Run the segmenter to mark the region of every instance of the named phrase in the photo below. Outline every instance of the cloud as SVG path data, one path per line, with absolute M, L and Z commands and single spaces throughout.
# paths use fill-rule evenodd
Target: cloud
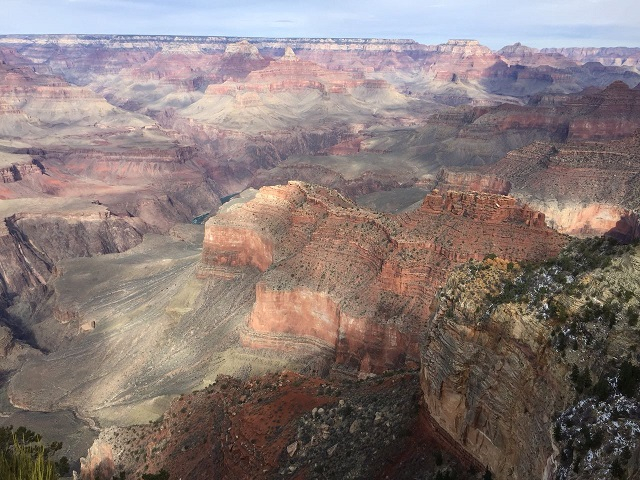
M 551 40 L 560 47 L 580 41 L 585 46 L 627 45 L 640 47 L 640 11 L 631 0 L 533 0 L 522 2 L 507 0 L 458 0 L 454 2 L 407 0 L 327 0 L 320 2 L 281 0 L 238 0 L 234 1 L 176 0 L 3 0 L 3 14 L 0 18 L 0 33 L 113 33 L 260 36 L 368 37 L 413 38 L 424 43 L 439 43 L 455 37 L 476 38 L 493 48 L 517 41 L 534 46 L 547 46 Z

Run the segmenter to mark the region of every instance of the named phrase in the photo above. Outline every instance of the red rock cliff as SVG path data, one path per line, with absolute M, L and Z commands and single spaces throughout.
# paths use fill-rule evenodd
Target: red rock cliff
M 420 210 L 397 216 L 379 214 L 359 208 L 332 190 L 292 181 L 287 186 L 263 188 L 251 201 L 232 207 L 207 222 L 201 271 L 225 277 L 240 275 L 243 267 L 253 267 L 265 272 L 256 288 L 256 298 L 243 339 L 245 345 L 257 348 L 274 348 L 287 351 L 313 350 L 331 354 L 334 361 L 351 371 L 380 373 L 386 369 L 417 366 L 419 361 L 418 333 L 428 317 L 431 300 L 453 266 L 472 258 L 480 259 L 490 253 L 512 260 L 542 258 L 559 250 L 565 240 L 545 226 L 543 215 L 517 203 L 513 198 L 492 194 L 450 192 L 427 195 Z

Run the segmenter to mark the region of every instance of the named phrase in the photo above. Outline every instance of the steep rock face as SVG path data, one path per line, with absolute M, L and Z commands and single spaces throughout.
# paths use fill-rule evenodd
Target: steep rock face
M 360 209 L 334 191 L 298 182 L 290 182 L 287 186 L 263 188 L 253 200 L 232 207 L 207 222 L 201 272 L 224 277 L 242 275 L 242 266 L 251 266 L 265 272 L 256 288 L 256 300 L 243 339 L 244 345 L 292 350 L 298 341 L 332 358 L 349 371 L 380 372 L 386 369 L 417 365 L 417 332 L 428 314 L 430 301 L 452 267 L 461 262 L 493 253 L 512 259 L 542 258 L 561 247 L 565 240 L 546 228 L 543 215 L 517 204 L 514 199 L 499 195 L 450 192 L 443 194 L 436 192 L 426 197 L 421 208 L 414 212 L 397 216 L 378 214 Z
M 518 44 L 506 47 L 496 54 L 474 40 L 452 40 L 442 45 L 422 45 L 412 40 L 368 39 L 253 38 L 249 40 L 235 37 L 132 36 L 85 36 L 79 35 L 45 36 L 2 36 L 0 44 L 16 54 L 7 57 L 22 64 L 31 64 L 41 72 L 52 72 L 77 85 L 89 85 L 114 103 L 129 110 L 142 111 L 182 107 L 197 100 L 207 85 L 242 79 L 250 72 L 265 67 L 270 59 L 281 57 L 288 47 L 293 49 L 302 61 L 315 63 L 336 72 L 355 72 L 391 82 L 397 88 L 447 104 L 473 103 L 497 104 L 505 94 L 523 98 L 551 87 L 576 92 L 589 85 L 597 84 L 602 86 L 616 79 L 634 78 L 633 67 L 637 54 L 633 49 L 608 49 L 598 72 L 592 67 L 597 64 L 575 65 L 581 61 L 573 59 L 571 50 L 545 50 L 538 52 Z M 156 92 L 148 91 L 155 86 Z
M 98 255 L 124 251 L 138 244 L 142 238 L 142 234 L 124 220 L 114 217 L 106 210 L 93 209 L 85 212 L 63 213 L 50 212 L 44 213 L 18 213 L 5 218 L 3 228 L 0 232 L 0 241 L 3 245 L 0 272 L 0 296 L 6 301 L 19 295 L 28 300 L 32 291 L 45 286 L 56 263 L 66 258 Z
M 620 138 L 633 134 L 638 130 L 640 122 L 640 90 L 632 89 L 621 81 L 616 81 L 601 92 L 594 95 L 586 95 L 567 102 L 567 106 L 579 110 L 581 114 L 574 117 L 569 126 L 569 138 L 573 140 L 590 139 L 594 140 Z
M 103 147 L 79 149 L 24 149 L 29 155 L 8 154 L 0 158 L 10 165 L 5 169 L 7 176 L 0 185 L 0 198 L 10 199 L 55 197 L 60 198 L 82 198 L 97 205 L 103 205 L 116 216 L 127 218 L 144 230 L 167 232 L 176 222 L 189 222 L 196 216 L 216 210 L 220 203 L 219 198 L 220 187 L 210 180 L 200 164 L 201 160 L 193 147 L 171 147 L 159 144 L 138 148 L 120 146 L 120 148 Z
M 303 192 L 299 190 L 280 187 L 265 187 L 255 194 L 256 199 L 243 204 L 242 208 L 237 208 L 234 203 L 228 208 L 223 209 L 221 213 L 209 219 L 206 224 L 202 258 L 204 268 L 210 268 L 214 272 L 220 268 L 242 266 L 253 266 L 264 272 L 275 260 L 280 261 L 286 253 L 275 250 L 276 246 L 282 248 L 282 244 L 293 221 L 292 213 L 305 199 Z M 293 236 L 290 241 L 293 245 L 297 237 Z
M 46 130 L 47 126 L 58 130 L 71 126 L 78 128 L 93 126 L 94 134 L 98 126 L 122 132 L 152 124 L 148 119 L 126 115 L 112 106 L 103 98 L 88 88 L 75 86 L 56 76 L 36 73 L 33 69 L 0 64 L 0 114 L 4 118 L 0 133 L 7 137 L 36 137 L 41 144 L 58 141 L 52 133 Z
M 15 332 L 10 328 L 4 325 L 0 325 L 0 362 L 4 371 L 8 372 L 18 368 L 27 358 L 41 356 L 42 353 L 14 336 Z
M 499 56 L 493 53 L 489 48 L 482 45 L 476 40 L 453 39 L 444 44 L 438 45 L 435 54 L 435 62 L 428 66 L 428 72 L 435 80 L 444 81 L 461 81 L 476 80 L 482 77 L 484 70 L 495 64 L 499 60 Z
M 554 145 L 535 143 L 510 153 L 493 166 L 485 171 L 508 180 L 512 186 L 511 194 L 520 198 L 546 214 L 547 220 L 562 232 L 578 235 L 608 233 L 628 241 L 638 237 L 638 177 L 640 169 L 637 159 L 640 146 L 640 138 L 636 135 L 623 140 L 597 143 L 571 143 L 564 145 Z
M 444 195 L 439 195 L 437 190 L 426 197 L 420 210 L 427 213 L 436 215 L 447 212 L 453 215 L 460 215 L 473 218 L 481 223 L 491 224 L 513 222 L 522 223 L 527 226 L 541 230 L 546 230 L 544 215 L 518 204 L 516 199 L 500 195 L 484 195 L 473 193 L 448 192 Z
M 538 49 L 529 47 L 518 42 L 514 44 L 506 46 L 496 52 L 500 56 L 512 64 L 535 66 L 547 65 L 557 67 L 564 67 L 575 66 L 576 63 L 560 53 L 542 52 Z
M 640 422 L 636 350 L 638 294 L 638 247 L 595 238 L 572 241 L 558 257 L 540 264 L 521 267 L 499 259 L 467 264 L 452 273 L 434 304 L 434 315 L 428 327 L 422 351 L 422 383 L 428 412 L 455 440 L 482 463 L 488 465 L 495 478 L 526 478 L 561 479 L 616 478 L 622 472 L 631 478 L 638 472 L 638 439 L 629 431 L 637 429 Z M 630 370 L 635 371 L 633 380 L 627 388 Z
M 0 153 L 0 183 L 4 184 L 17 182 L 22 180 L 26 177 L 33 175 L 39 175 L 44 173 L 44 167 L 36 161 L 32 160 L 31 156 L 27 155 Z M 2 191 L 0 189 L 0 195 L 2 195 Z
M 337 341 L 340 322 L 340 312 L 337 305 L 327 294 L 311 291 L 307 289 L 296 288 L 291 291 L 280 291 L 268 290 L 264 284 L 258 284 L 256 291 L 256 303 L 249 320 L 249 327 L 255 331 L 268 333 L 274 331 L 302 336 L 308 336 L 316 338 L 330 345 L 334 345 Z M 308 318 L 314 318 L 315 322 L 308 322 Z
M 113 451 L 111 445 L 104 441 L 97 440 L 91 445 L 86 458 L 81 458 L 81 474 L 83 480 L 99 480 L 107 478 L 111 478 L 116 475 Z
M 492 290 L 507 262 L 485 261 L 484 270 L 476 272 L 463 268 L 453 272 L 435 303 L 435 315 L 428 328 L 422 350 L 421 376 L 427 410 L 437 423 L 481 463 L 488 466 L 497 479 L 520 479 L 541 478 L 548 459 L 553 453 L 551 438 L 551 422 L 553 414 L 564 407 L 571 394 L 564 378 L 568 370 L 558 363 L 557 354 L 550 350 L 548 343 L 551 327 L 538 319 L 522 305 L 504 305 L 492 310 L 485 298 Z
M 511 185 L 508 181 L 496 176 L 483 175 L 477 172 L 465 171 L 450 171 L 443 168 L 436 178 L 436 185 L 439 190 L 469 190 L 479 192 L 503 195 L 508 195 L 511 189 Z
M 269 59 L 264 58 L 260 53 L 256 45 L 250 43 L 246 40 L 227 45 L 221 61 L 219 72 L 224 80 L 239 80 L 246 77 L 251 71 L 263 69 L 269 64 Z

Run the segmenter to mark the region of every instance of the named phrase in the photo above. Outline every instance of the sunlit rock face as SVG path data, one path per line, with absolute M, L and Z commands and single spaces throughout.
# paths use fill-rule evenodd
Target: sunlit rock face
M 536 143 L 512 152 L 486 171 L 500 176 L 512 184 L 511 193 L 546 214 L 546 221 L 560 232 L 582 236 L 607 234 L 626 241 L 638 238 L 638 177 L 640 170 L 637 160 L 640 143 L 638 134 L 621 140 L 606 142 L 573 142 L 562 145 Z
M 429 194 L 417 211 L 397 216 L 380 214 L 359 208 L 334 191 L 300 182 L 292 182 L 284 186 L 262 188 L 252 200 L 232 206 L 207 222 L 200 274 L 227 278 L 241 275 L 242 267 L 252 267 L 265 273 L 256 288 L 256 298 L 243 339 L 243 344 L 257 348 L 267 347 L 293 351 L 304 345 L 324 351 L 333 350 L 335 362 L 351 371 L 366 373 L 418 364 L 418 331 L 428 316 L 431 300 L 453 266 L 472 258 L 480 259 L 491 252 L 510 259 L 543 258 L 551 251 L 557 251 L 565 240 L 547 227 L 543 215 L 517 203 L 515 199 L 497 194 L 450 192 Z
M 570 387 L 565 384 L 566 367 L 557 364 L 557 353 L 548 348 L 547 341 L 551 328 L 519 305 L 504 305 L 489 314 L 485 313 L 485 295 L 491 290 L 506 262 L 499 262 L 487 270 L 474 273 L 461 268 L 450 276 L 435 304 L 435 314 L 427 329 L 422 350 L 421 377 L 426 406 L 431 416 L 460 445 L 483 464 L 488 466 L 497 479 L 541 478 L 548 459 L 553 453 L 550 430 L 552 413 L 564 407 L 571 396 Z

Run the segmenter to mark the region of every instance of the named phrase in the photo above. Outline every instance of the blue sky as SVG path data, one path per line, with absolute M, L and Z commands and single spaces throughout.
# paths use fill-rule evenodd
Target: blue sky
M 517 41 L 533 47 L 558 46 L 640 46 L 640 11 L 635 0 L 498 0 L 490 1 L 468 0 L 325 0 L 316 2 L 300 0 L 155 0 L 2 0 L 3 8 L 0 17 L 0 34 L 31 33 L 93 33 L 301 37 L 358 37 L 411 38 L 427 44 L 441 43 L 450 38 L 474 38 L 494 49 Z

